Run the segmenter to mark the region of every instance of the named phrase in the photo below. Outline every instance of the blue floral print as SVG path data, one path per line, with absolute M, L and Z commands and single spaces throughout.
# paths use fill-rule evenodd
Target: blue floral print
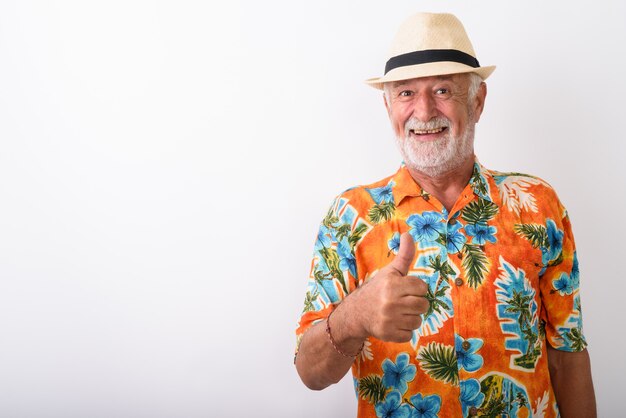
M 446 238 L 446 246 L 447 252 L 451 254 L 455 254 L 459 252 L 462 248 L 466 241 L 466 237 L 458 231 L 464 226 L 460 222 L 456 222 L 456 223 L 448 226 L 448 232 Z
M 548 218 L 546 222 L 546 229 L 548 245 L 541 248 L 542 254 L 542 261 L 545 267 L 552 261 L 557 259 L 561 253 L 562 249 L 564 233 L 562 230 L 559 230 L 556 224 L 553 220 Z
M 347 239 L 345 238 L 341 241 L 340 241 L 337 247 L 337 253 L 340 258 L 339 267 L 343 270 L 348 270 L 356 278 L 356 261 L 352 253 L 350 245 Z
M 397 355 L 395 364 L 389 359 L 385 359 L 382 364 L 382 368 L 384 372 L 382 382 L 385 387 L 397 389 L 402 394 L 406 391 L 408 387 L 407 383 L 413 380 L 416 374 L 416 366 L 410 363 L 408 353 L 401 353 Z
M 410 407 L 406 404 L 402 404 L 402 400 L 401 395 L 398 391 L 391 391 L 382 402 L 377 403 L 375 407 L 377 417 L 386 418 L 410 418 Z
M 399 232 L 395 232 L 392 237 L 388 242 L 388 247 L 391 253 L 397 254 L 398 250 L 400 246 L 400 236 L 401 236 Z
M 469 408 L 474 407 L 478 408 L 483 403 L 485 396 L 481 391 L 480 382 L 476 379 L 469 379 L 459 382 L 460 388 L 460 395 L 464 418 L 468 415 Z
M 319 250 L 323 248 L 329 248 L 331 245 L 331 230 L 324 225 L 320 225 L 319 231 L 315 245 L 315 251 Z
M 572 285 L 574 289 L 578 289 L 580 284 L 579 267 L 579 265 L 576 251 L 574 251 L 573 256 L 573 261 L 572 265 L 571 276 L 570 275 Z
M 480 369 L 483 364 L 483 356 L 476 354 L 483 344 L 483 340 L 478 338 L 463 339 L 459 334 L 455 334 L 455 350 L 456 350 L 458 366 L 463 369 L 469 372 L 474 372 Z M 464 343 L 466 343 L 467 348 L 464 348 Z
M 441 235 L 445 234 L 444 225 L 440 222 L 444 219 L 441 213 L 433 211 L 427 211 L 420 214 L 416 214 L 409 216 L 406 222 L 410 228 L 409 232 L 415 241 L 435 242 L 436 239 Z
M 378 205 L 385 203 L 393 202 L 393 198 L 392 189 L 395 184 L 392 180 L 390 183 L 385 186 L 376 188 L 366 189 L 374 201 Z
M 422 397 L 422 394 L 417 394 L 409 398 L 413 407 L 411 411 L 410 418 L 438 418 L 438 413 L 441 407 L 441 397 L 438 395 L 433 395 Z
M 470 224 L 465 227 L 465 230 L 468 235 L 473 237 L 472 240 L 472 244 L 483 245 L 488 241 L 495 244 L 496 240 L 495 235 L 497 231 L 496 227 L 483 224 L 479 224 L 473 225 Z
M 558 291 L 560 295 L 571 295 L 574 289 L 572 281 L 570 277 L 566 273 L 562 273 L 558 279 L 553 280 L 553 286 L 556 291 Z

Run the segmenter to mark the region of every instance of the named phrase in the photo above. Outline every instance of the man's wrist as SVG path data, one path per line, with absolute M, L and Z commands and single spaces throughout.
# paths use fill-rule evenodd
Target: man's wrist
M 345 357 L 354 359 L 360 354 L 364 346 L 364 342 L 361 343 L 357 352 L 351 355 L 352 351 L 348 352 L 348 353 L 344 351 L 333 337 L 332 331 L 330 323 L 333 311 L 331 314 L 327 317 L 326 322 L 326 333 L 331 344 L 338 353 Z
M 368 335 L 363 327 L 359 326 L 358 315 L 353 315 L 351 303 L 346 297 L 343 302 L 339 304 L 327 319 L 326 323 L 327 331 L 330 341 L 341 354 L 348 354 L 348 357 L 356 357 L 360 352 Z

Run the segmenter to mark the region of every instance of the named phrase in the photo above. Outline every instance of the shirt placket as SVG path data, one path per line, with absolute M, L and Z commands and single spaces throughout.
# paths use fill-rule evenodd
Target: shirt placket
M 468 335 L 468 320 L 460 320 L 460 318 L 472 318 L 472 307 L 468 305 L 468 292 L 472 291 L 463 272 L 463 262 L 464 254 L 462 245 L 458 245 L 447 236 L 446 242 L 452 242 L 450 245 L 454 247 L 455 251 L 456 260 L 450 260 L 450 264 L 454 264 L 455 276 L 451 281 L 451 297 L 455 312 L 453 324 L 455 336 L 455 354 L 457 357 L 457 367 L 459 382 L 466 380 L 471 377 L 468 372 L 463 369 L 462 364 L 458 357 L 459 350 L 466 352 L 470 349 L 470 344 L 467 339 L 474 336 Z M 451 215 L 446 222 L 447 233 L 459 222 L 461 222 L 461 212 L 465 206 L 475 199 L 475 195 L 466 189 L 462 194 L 452 210 Z M 469 416 L 475 416 L 476 412 L 475 409 L 467 408 Z M 458 334 L 462 341 L 460 347 L 456 347 L 456 340 Z M 463 410 L 463 401 L 459 396 L 459 407 Z M 467 242 L 467 235 L 462 233 L 465 237 L 465 242 Z

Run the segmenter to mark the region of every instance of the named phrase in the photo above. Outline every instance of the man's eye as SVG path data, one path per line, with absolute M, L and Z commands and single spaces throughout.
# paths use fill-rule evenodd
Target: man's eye
M 440 88 L 436 90 L 436 94 L 440 95 L 449 93 L 449 90 L 445 88 Z
M 405 91 L 401 91 L 399 94 L 400 97 L 408 97 L 412 95 L 412 92 L 407 90 L 403 90 Z

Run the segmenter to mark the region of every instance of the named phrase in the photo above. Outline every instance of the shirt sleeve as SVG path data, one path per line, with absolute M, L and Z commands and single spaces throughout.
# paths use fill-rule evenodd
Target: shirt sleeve
M 310 273 L 307 283 L 304 305 L 296 332 L 297 343 L 295 348 L 297 353 L 300 341 L 306 330 L 316 323 L 324 320 L 355 286 L 357 274 L 354 249 L 357 236 L 353 217 L 348 215 L 344 210 L 347 200 L 340 197 L 336 198 L 320 225 L 314 248 Z
M 577 254 L 570 219 L 565 209 L 559 202 L 560 216 L 555 216 L 556 219 L 546 218 L 547 245 L 542 248 L 542 258 L 543 268 L 540 274 L 540 285 L 543 308 L 542 318 L 545 322 L 546 339 L 552 347 L 563 351 L 578 352 L 584 350 L 587 346 L 582 327 L 582 316 L 579 289 L 579 270 Z

